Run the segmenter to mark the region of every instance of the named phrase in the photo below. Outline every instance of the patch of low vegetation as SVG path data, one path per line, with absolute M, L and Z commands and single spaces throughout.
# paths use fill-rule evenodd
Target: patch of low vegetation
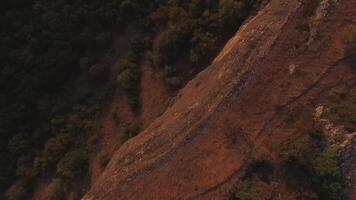
M 334 200 L 342 199 L 344 192 L 344 181 L 337 162 L 337 156 L 338 148 L 332 145 L 328 145 L 326 141 L 319 141 L 324 140 L 319 137 L 317 139 L 309 134 L 304 134 L 302 135 L 292 135 L 280 144 L 277 151 L 280 158 L 283 162 L 284 178 L 291 188 L 303 191 L 306 194 L 317 197 L 317 199 Z
M 344 96 L 340 97 L 334 102 L 330 105 L 330 110 L 332 115 L 333 121 L 337 123 L 338 124 L 344 125 L 345 129 L 351 132 L 356 131 L 356 98 L 351 96 L 347 96 L 343 97 Z
M 138 121 L 133 121 L 120 136 L 118 139 L 118 143 L 121 144 L 125 143 L 126 141 L 135 136 L 142 130 L 142 122 Z
M 97 160 L 101 167 L 105 167 L 108 163 L 110 160 L 110 158 L 108 154 L 104 151 L 100 151 L 97 155 Z
M 141 61 L 141 58 L 145 50 L 149 47 L 150 43 L 150 38 L 142 35 L 139 35 L 131 41 L 131 44 L 125 60 L 122 61 L 121 66 L 121 71 L 117 77 L 117 81 L 120 87 L 126 92 L 129 102 L 131 109 L 134 113 L 138 112 L 140 108 L 139 95 L 139 79 L 140 81 L 139 65 Z
M 48 199 L 51 200 L 62 200 L 64 197 L 65 187 L 64 189 L 64 184 L 63 180 L 59 178 L 54 178 L 48 186 Z
M 258 159 L 256 160 L 250 164 L 246 171 L 244 176 L 243 179 L 248 179 L 253 177 L 254 176 L 258 177 L 261 180 L 267 183 L 270 182 L 271 179 L 274 173 L 274 168 L 271 162 L 267 160 L 263 159 Z
M 219 44 L 236 32 L 236 28 L 240 25 L 247 16 L 251 7 L 253 6 L 254 1 L 248 0 L 233 0 L 211 1 L 200 0 L 184 1 L 173 0 L 161 3 L 147 18 L 147 25 L 149 30 L 154 33 L 152 48 L 152 56 L 154 65 L 158 67 L 163 80 L 168 88 L 175 90 L 181 86 L 188 77 L 198 72 L 201 66 L 208 63 L 213 54 L 217 52 Z M 181 65 L 190 66 L 189 69 L 182 68 Z
M 263 200 L 262 192 L 261 189 L 257 183 L 257 182 L 254 181 L 249 179 L 250 180 L 243 180 L 238 183 L 236 187 L 236 190 L 234 196 L 229 199 L 233 200 Z
M 267 160 L 263 159 L 257 159 L 248 165 L 244 175 L 237 183 L 231 192 L 230 200 L 260 200 L 264 199 L 261 183 L 269 183 L 271 180 L 271 178 L 274 174 L 274 168 L 271 162 Z
M 88 160 L 86 153 L 82 151 L 78 150 L 74 150 L 74 151 L 68 153 L 58 162 L 57 167 L 57 173 L 65 177 L 72 178 L 78 177 L 79 176 L 85 174 L 86 171 L 88 167 Z

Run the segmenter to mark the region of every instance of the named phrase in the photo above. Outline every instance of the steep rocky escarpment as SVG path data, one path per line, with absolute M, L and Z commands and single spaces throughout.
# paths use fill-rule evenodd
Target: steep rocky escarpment
M 347 0 L 323 0 L 310 11 L 311 1 L 289 0 L 291 1 L 271 0 L 257 15 L 245 23 L 208 68 L 199 74 L 180 91 L 174 104 L 140 134 L 126 143 L 117 151 L 101 176 L 84 197 L 83 200 L 146 199 L 228 199 L 230 190 L 243 175 L 246 168 L 253 159 L 260 156 L 274 160 L 272 148 L 275 139 L 286 134 L 283 128 L 290 120 L 286 113 L 299 113 L 305 106 L 316 107 L 340 93 L 346 93 L 355 87 L 354 77 L 347 63 L 349 56 L 345 56 L 343 40 L 343 28 L 352 22 L 356 15 L 356 2 Z

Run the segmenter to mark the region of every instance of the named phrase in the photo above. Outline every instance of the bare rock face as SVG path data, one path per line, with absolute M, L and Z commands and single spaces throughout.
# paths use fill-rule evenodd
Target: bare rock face
M 310 1 L 296 0 L 271 0 L 257 15 L 245 23 L 208 68 L 199 74 L 181 90 L 175 103 L 160 117 L 136 137 L 124 144 L 115 154 L 102 175 L 82 200 L 87 200 L 178 199 L 228 199 L 230 189 L 242 175 L 249 162 L 256 156 L 273 156 L 269 148 L 273 143 L 272 136 L 277 134 L 278 130 L 287 120 L 279 112 L 296 112 L 309 104 L 318 104 L 338 91 L 348 90 L 354 78 L 345 61 L 342 34 L 343 27 L 349 24 L 351 19 L 356 17 L 356 1 L 346 0 L 328 1 L 327 14 L 317 17 L 317 23 L 313 23 L 313 17 L 306 16 L 305 11 L 308 7 Z M 295 66 L 292 71 L 290 66 Z

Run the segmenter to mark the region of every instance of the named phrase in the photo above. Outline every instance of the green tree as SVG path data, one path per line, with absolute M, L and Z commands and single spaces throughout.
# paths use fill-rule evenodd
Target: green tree
M 57 166 L 57 173 L 58 173 L 66 177 L 73 178 L 77 176 L 81 175 L 86 172 L 88 165 L 87 157 L 84 152 L 83 152 L 79 150 L 75 150 L 66 154 L 58 163 Z

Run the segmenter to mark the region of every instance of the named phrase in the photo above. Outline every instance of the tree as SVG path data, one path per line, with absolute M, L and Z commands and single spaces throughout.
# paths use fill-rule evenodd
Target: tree
M 86 170 L 88 166 L 87 157 L 84 152 L 83 152 L 79 150 L 75 150 L 66 154 L 59 162 L 57 165 L 57 173 L 58 173 L 66 177 L 73 178 L 84 173 Z

